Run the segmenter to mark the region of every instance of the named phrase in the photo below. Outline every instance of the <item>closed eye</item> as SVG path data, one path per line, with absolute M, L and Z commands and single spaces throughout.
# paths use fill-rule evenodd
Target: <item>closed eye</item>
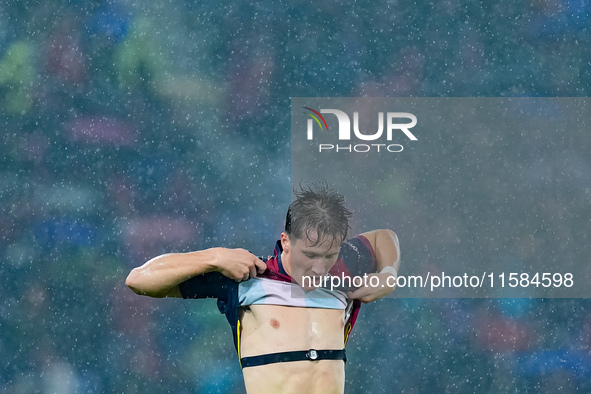
M 313 253 L 308 253 L 304 252 L 304 255 L 308 258 L 312 259 L 320 257 L 324 257 L 328 259 L 333 259 L 337 257 L 338 255 L 338 253 L 336 253 L 328 255 L 324 255 Z

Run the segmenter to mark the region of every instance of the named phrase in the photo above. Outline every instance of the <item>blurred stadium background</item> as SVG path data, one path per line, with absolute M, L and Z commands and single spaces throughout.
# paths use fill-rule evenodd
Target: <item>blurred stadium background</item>
M 157 254 L 219 246 L 244 247 L 260 255 L 268 254 L 279 232 L 290 197 L 290 98 L 310 96 L 423 96 L 446 97 L 507 96 L 588 96 L 591 85 L 589 0 L 541 0 L 498 2 L 456 0 L 436 2 L 375 1 L 266 2 L 262 3 L 166 0 L 144 1 L 56 0 L 49 2 L 19 0 L 0 3 L 0 121 L 2 126 L 0 165 L 0 354 L 0 390 L 9 393 L 244 393 L 228 327 L 213 303 L 137 297 L 123 285 L 127 272 Z M 363 307 L 361 319 L 351 339 L 347 378 L 347 393 L 591 392 L 591 306 L 588 300 L 498 299 L 388 299 Z M 589 143 L 572 149 L 584 179 L 590 179 Z M 580 225 L 589 226 L 588 197 L 569 209 L 581 210 Z M 404 249 L 422 248 L 413 238 L 400 234 Z M 421 215 L 420 208 L 405 206 L 405 219 Z M 551 194 L 535 197 L 556 208 Z

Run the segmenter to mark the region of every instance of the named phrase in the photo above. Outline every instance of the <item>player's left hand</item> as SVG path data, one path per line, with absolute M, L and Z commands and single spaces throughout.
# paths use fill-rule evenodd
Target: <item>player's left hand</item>
M 352 299 L 360 299 L 362 302 L 367 303 L 384 297 L 391 293 L 396 288 L 396 276 L 391 273 L 386 272 L 384 273 L 376 273 L 368 274 L 364 285 L 353 291 L 348 293 L 348 297 Z M 377 277 L 378 279 L 372 279 L 372 277 Z

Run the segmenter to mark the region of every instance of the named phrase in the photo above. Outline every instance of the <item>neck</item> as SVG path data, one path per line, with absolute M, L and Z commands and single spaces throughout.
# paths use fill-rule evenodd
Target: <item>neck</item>
M 281 254 L 281 262 L 286 273 L 290 276 L 291 276 L 291 263 L 289 255 L 286 254 L 285 251 L 282 251 Z

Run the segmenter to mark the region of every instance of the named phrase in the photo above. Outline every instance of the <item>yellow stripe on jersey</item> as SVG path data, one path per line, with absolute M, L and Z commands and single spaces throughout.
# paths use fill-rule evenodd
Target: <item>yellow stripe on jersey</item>
M 241 327 L 240 320 L 238 320 L 237 323 L 237 348 L 238 356 L 241 368 L 242 368 L 241 359 L 241 346 L 240 342 L 241 332 Z

